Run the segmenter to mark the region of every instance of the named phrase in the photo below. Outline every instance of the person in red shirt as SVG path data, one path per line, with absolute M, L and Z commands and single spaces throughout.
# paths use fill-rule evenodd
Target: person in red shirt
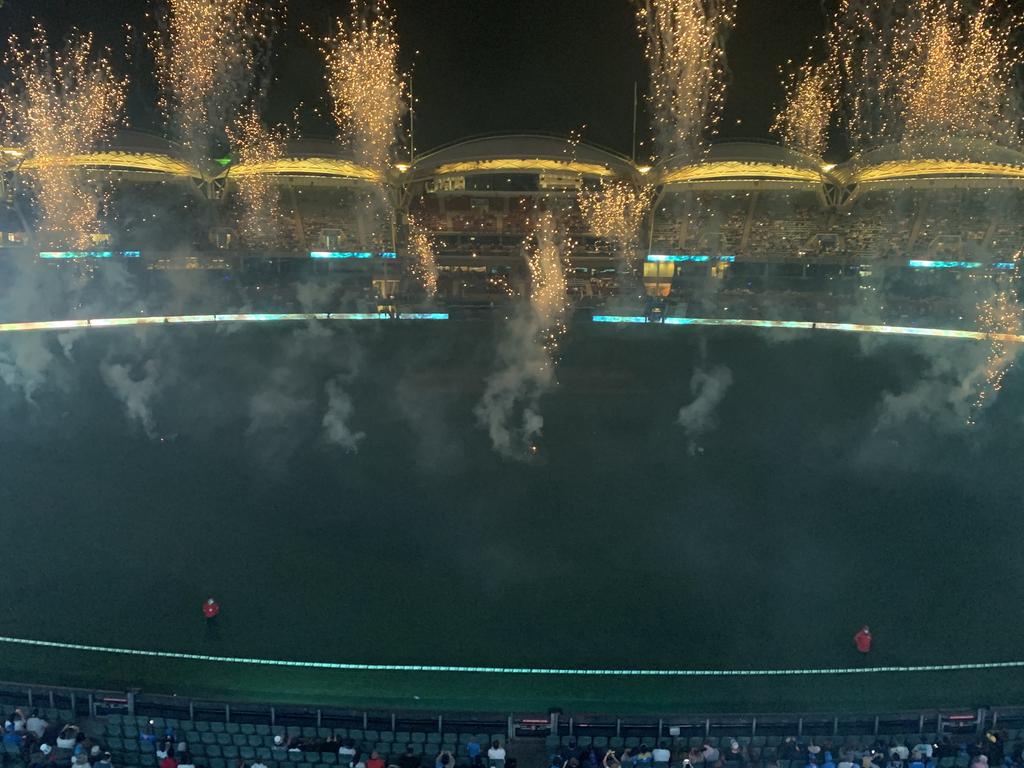
M 211 597 L 204 602 L 202 609 L 204 616 L 208 621 L 213 619 L 220 613 L 220 605 Z
M 864 625 L 855 635 L 853 639 L 858 651 L 862 654 L 866 654 L 870 652 L 871 649 L 872 639 L 871 633 L 868 625 Z
M 167 754 L 159 763 L 159 768 L 178 768 L 179 764 L 172 751 Z
M 366 768 L 386 768 L 386 761 L 381 757 L 377 751 L 373 751 L 370 757 L 366 762 Z

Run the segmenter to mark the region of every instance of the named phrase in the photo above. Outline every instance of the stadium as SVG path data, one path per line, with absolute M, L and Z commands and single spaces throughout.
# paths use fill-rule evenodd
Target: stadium
M 790 80 L 773 139 L 719 135 L 731 2 L 636 2 L 649 77 L 650 143 L 638 142 L 636 98 L 631 153 L 568 131 L 480 133 L 421 150 L 413 140 L 415 108 L 387 5 L 359 3 L 323 41 L 326 118 L 313 131 L 273 125 L 259 113 L 260 47 L 270 45 L 259 0 L 170 0 L 151 48 L 161 120 L 125 120 L 128 82 L 90 38 L 69 36 L 63 49 L 12 38 L 0 82 L 0 455 L 8 590 L 0 603 L 0 700 L 5 720 L 3 763 L 14 768 L 281 768 L 294 763 L 376 768 L 693 768 L 1011 768 L 1024 763 L 1024 679 L 1019 452 L 1024 382 L 1014 367 L 1024 334 L 1019 285 L 1024 234 L 1024 144 L 1007 96 L 1014 56 L 985 9 L 917 0 L 887 34 L 907 36 L 879 53 L 908 84 L 892 97 L 837 11 L 825 63 L 810 62 Z M 960 82 L 932 59 L 957 49 L 980 84 Z M 698 13 L 672 26 L 659 13 Z M 868 28 L 875 4 L 856 0 Z

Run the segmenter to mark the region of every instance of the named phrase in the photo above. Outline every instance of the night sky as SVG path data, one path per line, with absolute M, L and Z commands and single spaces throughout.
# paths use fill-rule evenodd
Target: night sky
M 585 140 L 628 153 L 631 146 L 633 83 L 644 87 L 646 75 L 641 42 L 636 33 L 630 0 L 393 0 L 405 67 L 414 71 L 417 152 L 480 133 L 531 130 L 563 134 L 580 129 Z M 728 48 L 732 80 L 722 127 L 723 136 L 768 138 L 773 111 L 782 98 L 778 68 L 791 58 L 801 59 L 826 22 L 818 0 L 739 0 L 738 21 Z M 299 101 L 307 105 L 299 113 L 302 133 L 311 136 L 331 136 L 332 126 L 314 113 L 314 107 L 325 112 L 321 60 L 315 46 L 299 31 L 304 25 L 319 34 L 328 30 L 332 17 L 348 12 L 348 0 L 288 0 L 286 17 L 278 34 L 268 110 L 270 119 L 291 124 Z M 100 40 L 123 51 L 125 22 L 149 30 L 148 0 L 8 0 L 0 10 L 0 28 L 27 32 L 35 16 L 55 35 L 64 35 L 72 24 L 96 32 Z M 135 85 L 128 105 L 132 125 L 148 130 L 158 123 L 147 57 L 136 55 L 130 69 Z M 641 114 L 641 140 L 648 134 Z

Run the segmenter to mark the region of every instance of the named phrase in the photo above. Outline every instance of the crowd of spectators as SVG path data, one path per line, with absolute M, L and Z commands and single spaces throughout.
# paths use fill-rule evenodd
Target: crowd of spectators
M 988 731 L 979 739 L 954 742 L 949 736 L 937 742 L 908 742 L 880 739 L 862 742 L 854 738 L 835 743 L 831 739 L 809 740 L 789 737 L 776 747 L 756 747 L 733 738 L 718 746 L 709 740 L 696 747 L 673 747 L 668 741 L 660 742 L 653 747 L 643 744 L 635 748 L 626 747 L 620 751 L 591 745 L 582 747 L 573 742 L 550 755 L 550 768 L 689 768 L 694 765 L 703 768 L 847 768 L 938 768 L 943 765 L 961 768 L 1020 768 L 1024 763 L 1022 742 L 1007 743 L 1006 732 Z

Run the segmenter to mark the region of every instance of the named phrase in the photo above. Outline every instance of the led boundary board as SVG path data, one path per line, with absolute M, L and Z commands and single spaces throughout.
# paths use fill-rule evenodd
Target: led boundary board
M 37 331 L 100 328 L 145 325 L 248 322 L 327 321 L 382 321 L 389 320 L 438 321 L 450 319 L 448 313 L 401 313 L 396 316 L 386 313 L 374 312 L 370 313 L 256 313 L 156 316 L 80 319 L 0 323 L 0 332 Z
M 69 259 L 92 258 L 111 258 L 115 256 L 126 258 L 140 258 L 141 252 L 137 250 L 123 250 L 119 251 L 81 250 L 79 251 L 42 251 L 38 254 L 41 259 Z
M 388 251 L 376 253 L 367 251 L 310 251 L 308 256 L 312 259 L 361 259 L 359 260 L 371 259 L 375 256 L 388 260 L 397 259 L 397 253 L 393 251 Z
M 909 327 L 847 323 L 734 319 L 726 318 L 697 318 L 667 317 L 662 320 L 650 321 L 644 316 L 593 315 L 592 321 L 599 323 L 624 324 L 644 324 L 690 326 L 717 326 L 817 330 L 864 333 L 886 334 L 976 340 L 992 340 L 1016 343 L 1024 343 L 1024 335 L 932 328 Z
M 731 263 L 735 262 L 735 256 L 730 255 L 713 257 L 708 255 L 693 255 L 649 254 L 646 258 L 646 262 L 653 263 L 678 262 L 691 262 L 704 263 L 712 261 L 716 261 L 722 263 Z
M 913 259 L 908 261 L 908 266 L 917 269 L 977 269 L 985 266 L 981 262 L 967 261 L 935 261 L 927 260 Z M 1013 270 L 1016 265 L 1012 262 L 997 262 L 989 265 L 992 269 L 1001 270 Z

